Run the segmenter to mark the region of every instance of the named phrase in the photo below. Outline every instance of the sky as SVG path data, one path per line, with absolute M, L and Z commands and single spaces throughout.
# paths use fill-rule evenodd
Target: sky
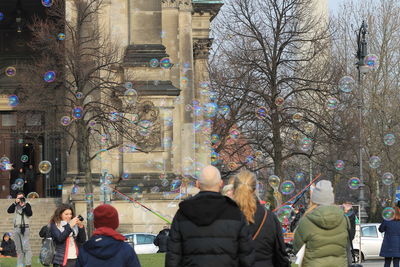
M 343 1 L 344 0 L 328 0 L 329 8 L 330 10 L 334 12 L 337 11 L 340 5 Z

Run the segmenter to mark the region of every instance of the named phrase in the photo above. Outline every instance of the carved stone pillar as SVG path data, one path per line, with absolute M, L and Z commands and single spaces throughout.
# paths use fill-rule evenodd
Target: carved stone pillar
M 193 42 L 194 70 L 195 75 L 194 80 L 194 84 L 195 98 L 203 105 L 210 101 L 207 95 L 201 93 L 201 90 L 206 90 L 209 88 L 205 88 L 205 84 L 209 81 L 209 78 L 207 66 L 209 51 L 212 43 L 212 39 L 208 38 L 202 39 L 194 39 Z M 210 164 L 210 154 L 211 152 L 209 144 L 210 138 L 210 133 L 200 131 L 195 133 L 195 140 L 197 145 L 195 153 L 196 157 L 196 170 L 200 171 L 203 166 Z M 196 116 L 194 120 L 198 121 L 207 119 L 203 116 Z

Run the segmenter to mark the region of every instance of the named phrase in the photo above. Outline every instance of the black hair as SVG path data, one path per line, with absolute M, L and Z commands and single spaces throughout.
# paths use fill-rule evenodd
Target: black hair
M 24 192 L 20 191 L 18 192 L 17 192 L 16 196 L 21 195 L 23 195 L 25 198 L 25 196 Z
M 2 241 L 3 240 L 4 241 L 5 236 L 9 236 L 10 240 L 11 238 L 11 237 L 9 233 L 4 233 Z

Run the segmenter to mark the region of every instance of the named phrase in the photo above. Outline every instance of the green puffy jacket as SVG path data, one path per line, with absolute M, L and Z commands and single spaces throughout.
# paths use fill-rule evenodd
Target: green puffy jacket
M 348 239 L 348 226 L 347 219 L 341 209 L 336 206 L 319 206 L 310 213 L 302 218 L 299 223 L 298 227 L 295 231 L 294 240 L 294 250 L 296 254 L 305 243 L 306 247 L 305 255 L 303 260 L 302 267 L 347 267 L 347 255 L 346 251 Z

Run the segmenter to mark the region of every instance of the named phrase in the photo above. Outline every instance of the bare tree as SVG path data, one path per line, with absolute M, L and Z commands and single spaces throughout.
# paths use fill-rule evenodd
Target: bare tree
M 34 36 L 30 45 L 38 55 L 33 64 L 25 69 L 27 79 L 23 80 L 23 91 L 27 97 L 25 105 L 39 106 L 43 103 L 49 103 L 53 108 L 56 118 L 53 127 L 65 133 L 65 148 L 68 154 L 76 149 L 78 156 L 78 174 L 85 182 L 85 194 L 93 194 L 92 167 L 91 162 L 107 151 L 115 149 L 146 152 L 160 145 L 160 126 L 157 122 L 158 114 L 150 102 L 139 103 L 138 98 L 138 92 L 133 88 L 129 78 L 126 83 L 121 63 L 122 59 L 122 50 L 116 43 L 111 40 L 106 31 L 99 22 L 104 1 L 100 0 L 75 0 L 67 2 L 71 17 L 66 17 L 65 10 L 65 5 L 63 1 L 56 1 L 47 11 L 47 16 L 45 20 L 37 18 L 31 26 Z M 87 213 L 92 213 L 93 205 L 93 197 L 88 197 Z M 92 232 L 92 216 L 87 216 L 89 231 Z M 44 111 L 49 108 L 42 105 Z M 105 191 L 108 187 L 102 187 Z
M 308 164 L 307 158 L 324 151 L 318 148 L 318 143 L 323 137 L 336 138 L 332 125 L 334 115 L 326 106 L 330 97 L 336 94 L 331 89 L 336 82 L 337 74 L 336 70 L 330 61 L 330 27 L 326 16 L 315 13 L 313 0 L 269 0 L 265 1 L 253 0 L 233 0 L 226 4 L 217 20 L 216 34 L 222 42 L 214 44 L 215 54 L 211 62 L 211 72 L 212 86 L 218 93 L 218 106 L 230 106 L 230 113 L 224 116 L 224 123 L 217 123 L 222 119 L 217 116 L 214 126 L 214 133 L 219 135 L 221 141 L 214 146 L 216 152 L 224 151 L 228 142 L 232 142 L 232 128 L 240 132 L 240 137 L 246 140 L 242 145 L 250 146 L 259 157 L 254 156 L 255 164 L 245 166 L 254 170 L 273 167 L 273 173 L 282 178 L 290 176 L 284 165 L 292 160 Z M 244 149 L 238 145 L 236 151 L 230 150 L 232 155 L 242 153 Z M 244 164 L 238 164 L 238 169 Z

